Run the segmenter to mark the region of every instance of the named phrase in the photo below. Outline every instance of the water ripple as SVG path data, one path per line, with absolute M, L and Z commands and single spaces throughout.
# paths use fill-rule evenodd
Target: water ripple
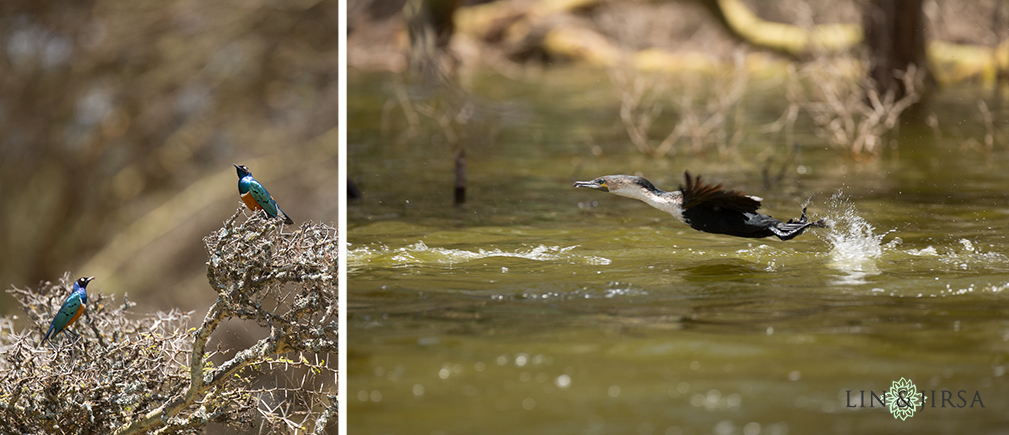
M 398 248 L 390 248 L 386 246 L 356 248 L 348 251 L 348 267 L 360 267 L 372 265 L 390 265 L 394 267 L 410 267 L 426 265 L 439 265 L 452 267 L 457 264 L 492 257 L 510 257 L 537 261 L 558 262 L 566 262 L 570 264 L 609 265 L 612 260 L 602 257 L 577 254 L 572 252 L 578 245 L 565 247 L 540 245 L 532 247 L 524 247 L 513 250 L 491 249 L 482 249 L 472 250 L 436 247 L 429 247 L 422 240 L 414 244 Z

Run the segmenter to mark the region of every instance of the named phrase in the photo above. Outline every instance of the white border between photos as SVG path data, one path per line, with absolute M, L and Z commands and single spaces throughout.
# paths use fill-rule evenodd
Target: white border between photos
M 339 98 L 338 131 L 339 148 L 338 155 L 338 221 L 337 225 L 339 238 L 338 245 L 338 300 L 339 304 L 338 317 L 339 326 L 338 345 L 339 358 L 338 369 L 338 434 L 347 434 L 347 336 L 346 332 L 347 306 L 347 279 L 346 275 L 347 235 L 347 131 L 347 7 L 347 1 L 340 1 L 340 8 L 338 18 L 338 45 L 339 55 L 338 88 Z

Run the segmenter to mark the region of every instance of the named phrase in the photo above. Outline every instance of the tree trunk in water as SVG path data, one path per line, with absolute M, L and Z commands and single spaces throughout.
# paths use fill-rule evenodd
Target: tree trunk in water
M 921 0 L 873 0 L 865 5 L 863 12 L 864 41 L 869 50 L 869 77 L 873 79 L 877 90 L 882 95 L 892 90 L 898 100 L 906 94 L 907 90 L 904 83 L 900 78 L 913 66 L 919 71 L 923 72 L 926 89 L 933 87 L 935 82 L 928 65 L 925 51 L 926 23 Z
M 1003 97 L 1003 90 L 1009 82 L 1009 69 L 1006 69 L 996 61 L 996 76 L 994 85 L 993 104 L 993 113 L 997 118 L 1002 113 Z M 996 5 L 992 18 L 992 30 L 996 36 L 995 50 L 1002 46 L 1004 33 L 1009 24 L 1005 19 L 1006 15 L 1004 11 L 1005 2 L 999 2 Z M 998 59 L 997 53 L 993 53 L 993 58 Z
M 448 52 L 448 46 L 455 31 L 455 24 L 452 17 L 461 4 L 461 0 L 408 0 L 404 6 L 403 13 L 406 21 L 410 44 L 409 57 L 411 69 L 415 72 L 420 73 L 426 80 L 445 79 L 445 74 L 450 73 L 454 70 L 456 59 Z

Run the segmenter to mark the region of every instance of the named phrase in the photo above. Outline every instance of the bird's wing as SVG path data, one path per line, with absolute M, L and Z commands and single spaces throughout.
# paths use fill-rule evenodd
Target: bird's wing
M 688 172 L 684 172 L 686 186 L 681 186 L 680 189 L 683 195 L 683 208 L 687 209 L 701 205 L 730 209 L 742 212 L 754 213 L 761 205 L 760 200 L 737 191 L 723 190 L 722 184 L 714 185 L 704 183 L 700 176 L 692 177 Z
M 71 321 L 71 320 L 77 313 L 82 304 L 80 298 L 71 296 L 61 307 L 54 318 L 53 325 L 55 325 L 57 331 L 64 329 Z
M 250 192 L 254 199 L 266 210 L 268 215 L 272 217 L 277 217 L 277 207 L 275 202 L 272 197 L 262 184 L 253 181 L 250 185 Z

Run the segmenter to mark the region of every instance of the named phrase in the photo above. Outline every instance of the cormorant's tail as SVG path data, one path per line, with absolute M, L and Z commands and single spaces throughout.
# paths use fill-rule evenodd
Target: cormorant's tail
M 802 234 L 806 228 L 810 227 L 827 228 L 829 226 L 825 219 L 821 219 L 812 223 L 807 219 L 805 206 L 802 211 L 802 216 L 798 219 L 791 219 L 787 222 L 781 223 L 768 228 L 776 236 L 783 241 L 792 239 Z

